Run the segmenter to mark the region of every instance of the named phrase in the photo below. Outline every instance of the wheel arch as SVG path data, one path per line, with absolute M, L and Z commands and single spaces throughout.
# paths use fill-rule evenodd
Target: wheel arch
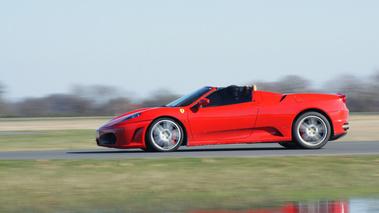
M 291 130 L 294 126 L 295 123 L 300 116 L 306 113 L 311 112 L 317 112 L 321 114 L 328 120 L 331 130 L 331 134 L 329 139 L 334 137 L 334 128 L 333 123 L 329 115 L 324 111 L 320 109 L 314 108 L 308 108 L 310 109 L 306 109 L 298 113 L 294 119 L 293 118 Z M 291 131 L 291 136 L 292 140 L 293 138 L 293 131 Z
M 146 129 L 148 129 L 154 121 L 155 121 L 162 118 L 168 118 L 172 119 L 178 123 L 181 127 L 183 130 L 184 135 L 182 145 L 180 146 L 187 145 L 188 139 L 188 135 L 187 130 L 181 121 L 175 117 L 167 115 L 163 115 L 163 116 L 156 117 L 156 118 L 152 120 Z M 147 132 L 145 131 L 144 139 L 145 137 L 146 139 L 146 136 Z M 145 138 L 145 142 L 146 144 L 146 140 Z

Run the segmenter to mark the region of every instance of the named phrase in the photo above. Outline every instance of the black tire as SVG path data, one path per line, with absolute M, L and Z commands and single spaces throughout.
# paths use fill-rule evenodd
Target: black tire
M 146 132 L 145 138 L 146 144 L 146 150 L 151 151 L 168 152 L 177 150 L 181 145 L 184 139 L 184 134 L 183 130 L 181 126 L 178 122 L 171 118 L 162 117 L 152 122 L 149 126 Z
M 292 131 L 293 141 L 299 146 L 303 148 L 310 149 L 318 149 L 324 146 L 328 141 L 330 137 L 331 133 L 331 127 L 329 122 L 327 118 L 321 114 L 317 112 L 307 112 L 298 117 L 293 126 Z

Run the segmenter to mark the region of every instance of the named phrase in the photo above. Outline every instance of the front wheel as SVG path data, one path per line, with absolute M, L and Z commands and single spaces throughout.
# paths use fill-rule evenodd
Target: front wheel
M 294 142 L 298 144 L 300 147 L 310 149 L 318 149 L 324 146 L 328 141 L 330 137 L 331 133 L 331 127 L 326 117 L 321 114 L 317 112 L 308 112 L 303 114 L 295 121 L 292 132 Z
M 159 118 L 150 124 L 147 130 L 146 135 L 146 146 L 147 150 L 166 152 L 173 151 L 177 150 L 181 145 L 183 141 L 184 135 L 182 127 L 175 120 L 171 118 Z

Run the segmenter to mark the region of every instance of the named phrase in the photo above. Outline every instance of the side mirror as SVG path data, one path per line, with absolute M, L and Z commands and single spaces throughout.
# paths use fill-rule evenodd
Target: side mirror
M 198 107 L 200 108 L 202 106 L 208 105 L 210 103 L 209 99 L 205 98 L 201 99 L 198 103 Z

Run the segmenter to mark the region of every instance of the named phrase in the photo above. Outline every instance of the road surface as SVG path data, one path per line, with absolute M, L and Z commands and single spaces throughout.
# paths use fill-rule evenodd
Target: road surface
M 178 151 L 165 153 L 147 152 L 137 149 L 126 150 L 114 149 L 102 149 L 80 150 L 60 150 L 38 151 L 26 151 L 0 152 L 0 160 L 23 159 L 90 159 L 125 158 L 131 159 L 136 158 L 167 158 L 190 157 L 264 157 L 287 156 L 309 156 L 332 155 L 364 155 L 379 154 L 379 141 L 369 141 L 361 142 L 357 141 L 355 142 L 330 142 L 321 149 L 316 150 L 294 149 L 286 149 L 275 143 L 246 144 L 230 145 L 199 146 L 193 147 L 180 147 Z

